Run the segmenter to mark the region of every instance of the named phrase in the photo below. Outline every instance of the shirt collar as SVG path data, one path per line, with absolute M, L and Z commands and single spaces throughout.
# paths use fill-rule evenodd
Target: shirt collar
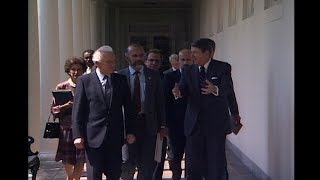
M 137 71 L 139 70 L 135 70 L 132 66 L 129 66 L 129 71 L 132 76 L 136 71 Z M 144 66 L 142 66 L 142 68 L 138 71 L 143 74 L 144 68 Z
M 103 79 L 105 75 L 101 73 L 99 69 L 97 67 L 96 72 L 97 74 L 99 79 L 101 82 L 104 81 Z M 107 76 L 110 78 L 110 75 Z
M 211 57 L 208 62 L 204 64 L 204 65 L 206 72 L 211 61 Z M 201 66 L 198 66 L 200 72 L 200 70 Z

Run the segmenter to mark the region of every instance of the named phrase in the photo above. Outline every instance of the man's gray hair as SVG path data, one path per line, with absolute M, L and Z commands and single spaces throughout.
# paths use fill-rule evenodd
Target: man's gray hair
M 179 58 L 177 54 L 172 54 L 169 56 L 169 60 L 170 62 L 174 59 L 178 59 Z
M 113 50 L 111 46 L 105 45 L 103 46 L 102 46 L 99 48 L 94 52 L 92 60 L 93 62 L 100 61 L 101 57 L 101 53 L 106 52 L 113 52 Z

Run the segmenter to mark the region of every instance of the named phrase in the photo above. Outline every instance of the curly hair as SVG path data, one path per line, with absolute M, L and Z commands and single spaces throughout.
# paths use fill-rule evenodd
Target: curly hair
M 87 67 L 86 64 L 86 63 L 82 57 L 78 57 L 74 56 L 75 57 L 68 58 L 65 62 L 64 68 L 66 73 L 69 73 L 71 66 L 75 64 L 79 64 L 82 68 L 83 72 L 85 71 Z

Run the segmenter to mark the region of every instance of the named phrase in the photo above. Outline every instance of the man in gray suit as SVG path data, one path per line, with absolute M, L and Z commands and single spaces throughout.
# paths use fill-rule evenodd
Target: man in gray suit
M 210 180 L 220 180 L 227 179 L 225 171 L 226 164 L 225 143 L 226 135 L 230 129 L 230 118 L 227 97 L 232 88 L 231 69 L 231 65 L 225 62 L 215 60 L 211 57 L 215 49 L 207 39 L 200 39 L 193 42 L 191 46 L 192 57 L 195 64 L 185 68 L 182 74 L 179 84 L 176 84 L 172 91 L 173 95 L 176 97 L 188 96 L 188 100 L 185 119 L 184 130 L 186 137 L 186 150 L 189 157 L 190 167 L 190 171 L 187 178 L 189 180 L 198 180 L 203 178 Z
M 145 61 L 145 53 L 143 47 L 138 44 L 130 44 L 125 53 L 126 58 L 129 64 L 129 67 L 119 70 L 118 73 L 126 76 L 132 95 L 132 101 L 135 107 L 135 111 L 137 119 L 134 125 L 136 130 L 136 141 L 132 144 L 126 144 L 124 149 L 128 149 L 128 157 L 123 157 L 124 161 L 122 171 L 121 178 L 125 180 L 133 179 L 136 166 L 138 170 L 137 180 L 151 180 L 153 171 L 154 171 L 156 163 L 154 159 L 155 146 L 156 142 L 156 136 L 159 131 L 163 138 L 165 134 L 165 114 L 163 90 L 159 72 L 153 70 L 148 68 L 144 65 Z

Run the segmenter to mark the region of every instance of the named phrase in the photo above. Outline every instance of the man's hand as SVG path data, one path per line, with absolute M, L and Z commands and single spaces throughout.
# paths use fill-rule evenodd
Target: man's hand
M 241 119 L 240 115 L 231 115 L 235 125 L 239 124 Z
M 74 141 L 74 145 L 75 145 L 77 149 L 83 149 L 84 147 L 84 139 L 82 138 L 76 138 Z
M 204 94 L 213 94 L 217 95 L 218 93 L 218 87 L 209 81 L 207 80 L 204 82 L 206 82 L 206 86 L 203 88 L 201 88 L 201 93 Z
M 164 137 L 168 137 L 168 128 L 167 127 L 163 127 L 162 129 L 161 127 L 159 134 L 160 132 L 160 137 L 163 138 Z
M 175 83 L 175 85 L 173 89 L 172 90 L 173 96 L 174 94 L 175 99 L 177 99 L 181 97 L 181 93 L 179 89 L 179 84 L 177 83 Z
M 127 142 L 130 144 L 134 143 L 136 138 L 133 134 L 127 134 Z

